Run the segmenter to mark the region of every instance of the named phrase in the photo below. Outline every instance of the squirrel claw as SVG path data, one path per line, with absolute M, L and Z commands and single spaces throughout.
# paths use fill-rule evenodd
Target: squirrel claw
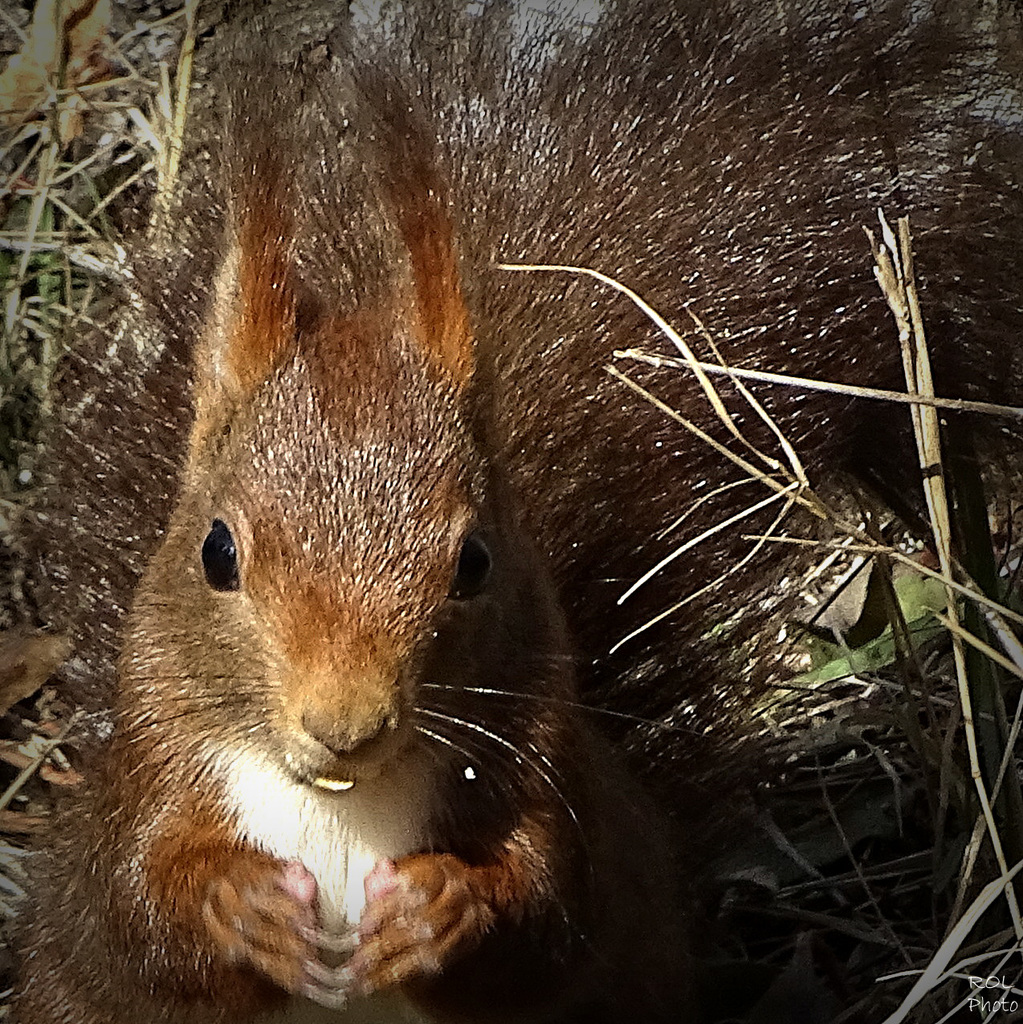
M 304 968 L 308 977 L 318 984 L 333 989 L 349 989 L 353 980 L 351 972 L 347 966 L 333 968 L 323 964 L 322 962 L 310 960 L 305 963 Z
M 315 882 L 310 874 L 298 863 L 283 864 L 246 850 L 224 864 L 223 871 L 210 882 L 202 910 L 203 919 L 214 947 L 228 964 L 248 964 L 288 991 L 295 991 L 304 983 L 302 962 L 310 947 L 302 936 L 302 930 L 311 926 L 314 916 Z
M 338 990 L 312 983 L 305 983 L 300 990 L 300 994 L 315 1003 L 328 1009 L 341 1010 L 347 1006 L 349 993 L 347 989 Z
M 326 1008 L 335 1009 L 343 1009 L 354 989 L 351 971 L 346 967 L 331 968 L 317 961 L 305 961 L 304 970 L 307 979 L 301 989 L 301 993 L 307 998 Z
M 317 927 L 306 925 L 300 925 L 298 931 L 302 938 L 319 951 L 336 954 L 350 954 L 357 948 L 359 940 L 358 934 L 354 929 L 344 933 L 329 932 Z
M 407 857 L 395 864 L 385 862 L 366 879 L 368 901 L 360 923 L 358 948 L 345 966 L 353 981 L 350 991 L 366 994 L 439 973 L 450 959 L 475 945 L 492 922 L 493 912 L 476 886 L 471 867 L 449 854 L 423 854 Z

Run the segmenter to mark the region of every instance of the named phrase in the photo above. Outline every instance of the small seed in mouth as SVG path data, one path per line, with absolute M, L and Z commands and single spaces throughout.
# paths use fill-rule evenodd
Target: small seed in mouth
M 314 786 L 333 792 L 338 792 L 350 790 L 355 784 L 354 780 L 336 779 L 325 777 L 318 777 L 313 782 Z

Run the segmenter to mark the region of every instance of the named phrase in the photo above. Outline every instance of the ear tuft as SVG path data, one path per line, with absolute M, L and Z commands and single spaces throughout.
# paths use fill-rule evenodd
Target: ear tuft
M 282 177 L 271 163 L 260 163 L 250 168 L 241 191 L 233 200 L 238 213 L 230 218 L 239 228 L 227 242 L 228 248 L 214 284 L 212 307 L 206 330 L 195 356 L 196 426 L 193 447 L 211 432 L 221 430 L 235 408 L 249 398 L 281 363 L 296 341 L 298 305 L 292 258 L 293 228 L 286 191 L 279 183 Z
M 399 210 L 399 222 L 410 260 L 418 319 L 418 341 L 430 360 L 441 368 L 460 389 L 472 375 L 474 364 L 473 337 L 459 279 L 457 255 L 449 213 L 443 204 L 443 193 L 420 179 L 410 183 L 404 192 Z
M 428 359 L 452 380 L 459 390 L 467 384 L 474 371 L 474 341 L 460 281 L 457 247 L 449 206 L 449 187 L 439 169 L 436 147 L 413 121 L 408 102 L 393 102 L 387 112 L 379 114 L 382 122 L 378 137 L 382 150 L 383 176 L 388 198 L 409 257 L 417 319 L 417 340 Z M 379 93 L 386 96 L 386 87 L 380 87 Z
M 225 340 L 223 365 L 234 377 L 243 392 L 250 393 L 275 370 L 294 342 L 296 331 L 297 301 L 292 268 L 292 224 L 282 197 L 272 193 L 272 186 L 260 182 L 257 194 L 249 197 L 239 231 L 236 294 L 236 317 Z

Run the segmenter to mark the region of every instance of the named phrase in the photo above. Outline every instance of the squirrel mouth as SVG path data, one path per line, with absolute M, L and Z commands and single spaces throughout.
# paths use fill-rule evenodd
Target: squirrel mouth
M 336 752 L 321 744 L 319 749 L 302 749 L 285 751 L 284 762 L 299 781 L 313 789 L 324 793 L 337 794 L 349 792 L 359 783 L 364 783 L 387 774 L 400 759 L 406 745 L 404 733 L 399 735 L 392 729 L 351 751 Z
M 302 763 L 303 759 L 290 751 L 286 751 L 282 760 L 298 782 L 316 789 L 332 793 L 348 792 L 356 785 L 355 773 L 350 773 L 348 769 L 340 763 L 312 765 Z
M 355 784 L 355 779 L 338 779 L 324 776 L 320 776 L 313 779 L 311 783 L 314 787 L 326 790 L 330 792 L 342 792 L 347 791 L 353 788 Z

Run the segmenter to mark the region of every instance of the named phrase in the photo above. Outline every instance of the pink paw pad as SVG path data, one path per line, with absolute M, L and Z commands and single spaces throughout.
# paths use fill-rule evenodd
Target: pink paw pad
M 376 902 L 398 889 L 401 885 L 401 879 L 392 860 L 385 859 L 378 862 L 365 878 L 364 888 L 368 905 Z
M 278 886 L 298 903 L 312 905 L 316 897 L 317 888 L 315 878 L 301 863 L 292 861 L 287 864 L 278 879 Z

